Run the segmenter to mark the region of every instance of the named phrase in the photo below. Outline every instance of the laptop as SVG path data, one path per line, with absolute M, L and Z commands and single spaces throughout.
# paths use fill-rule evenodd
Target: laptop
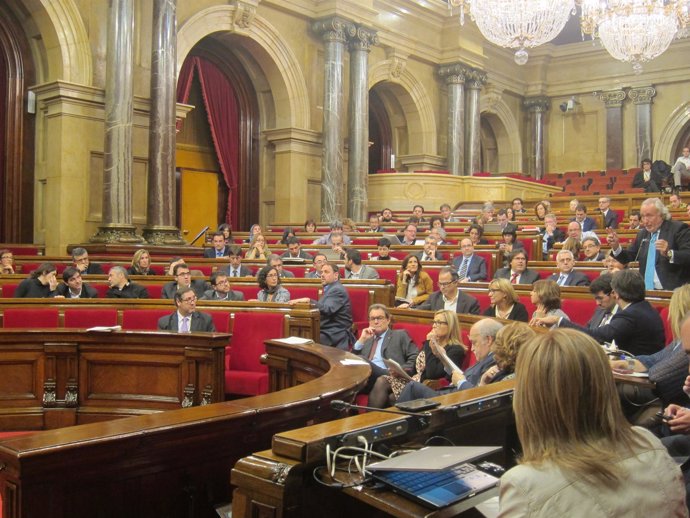
M 497 487 L 500 479 L 476 468 L 471 462 L 501 450 L 501 447 L 427 447 L 408 454 L 401 455 L 381 462 L 370 464 L 367 468 L 374 478 L 401 494 L 428 507 L 435 508 L 445 507 Z
M 393 234 L 386 234 L 384 233 L 381 237 L 386 238 L 390 241 L 391 245 L 400 245 L 401 243 L 397 235 Z

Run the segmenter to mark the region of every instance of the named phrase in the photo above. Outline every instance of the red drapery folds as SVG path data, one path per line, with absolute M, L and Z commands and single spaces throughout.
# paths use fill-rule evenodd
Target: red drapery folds
M 211 133 L 217 157 L 228 191 L 227 209 L 225 217 L 225 221 L 231 225 L 239 220 L 238 205 L 238 170 L 240 137 L 239 132 L 239 112 L 233 87 L 229 80 L 218 68 L 215 64 L 201 57 L 193 56 L 186 59 L 181 69 L 177 87 L 177 101 L 181 103 L 187 103 L 190 92 L 195 71 L 200 84 Z

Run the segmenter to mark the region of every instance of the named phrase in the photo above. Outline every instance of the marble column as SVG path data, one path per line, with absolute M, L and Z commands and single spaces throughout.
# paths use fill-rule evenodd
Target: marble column
M 531 130 L 530 149 L 527 167 L 529 175 L 536 179 L 542 179 L 545 173 L 544 140 L 544 125 L 545 113 L 550 109 L 550 98 L 543 96 L 539 96 L 525 99 L 523 105 L 529 112 L 531 120 Z
M 345 189 L 343 174 L 342 128 L 344 83 L 343 79 L 344 69 L 344 54 L 348 37 L 354 36 L 356 32 L 354 24 L 341 18 L 333 17 L 314 22 L 312 28 L 314 32 L 321 35 L 324 41 L 324 91 L 322 137 L 323 142 L 322 161 L 322 174 L 321 221 L 330 221 L 343 218 L 344 214 L 343 200 Z
M 134 243 L 143 242 L 142 238 L 136 235 L 132 220 L 132 170 L 133 164 L 132 145 L 133 97 L 133 45 L 134 23 L 133 0 L 110 0 L 108 14 L 105 103 L 105 133 L 104 158 L 102 224 L 96 234 L 91 238 L 92 242 Z
M 467 90 L 466 95 L 465 154 L 465 175 L 469 176 L 481 170 L 480 116 L 480 93 L 482 86 L 486 83 L 487 77 L 486 73 L 480 70 L 474 69 L 466 73 L 466 78 L 465 85 Z
M 464 132 L 465 124 L 465 93 L 464 89 L 466 74 L 470 69 L 461 63 L 440 66 L 438 73 L 445 81 L 447 86 L 448 107 L 447 112 L 447 168 L 451 175 L 460 176 L 464 174 L 465 138 Z
M 176 68 L 177 64 L 176 53 L 176 0 L 153 0 L 153 9 L 151 81 L 150 96 L 151 100 L 149 142 L 149 157 L 147 203 L 147 224 L 142 233 L 148 243 L 159 245 L 185 244 L 176 225 L 175 151 L 176 145 Z
M 623 146 L 622 115 L 622 105 L 626 95 L 623 90 L 613 90 L 599 93 L 599 97 L 606 107 L 606 169 L 621 169 L 623 166 Z
M 367 185 L 368 181 L 369 135 L 369 123 L 368 58 L 371 45 L 377 44 L 378 40 L 375 32 L 367 28 L 357 26 L 356 34 L 350 44 L 350 85 L 349 110 L 348 189 L 348 217 L 356 221 L 366 221 L 368 208 Z
M 647 158 L 652 159 L 652 138 L 651 107 L 656 91 L 651 85 L 646 87 L 633 88 L 628 91 L 627 96 L 634 102 L 636 109 L 636 142 L 637 164 L 640 164 L 643 159 Z

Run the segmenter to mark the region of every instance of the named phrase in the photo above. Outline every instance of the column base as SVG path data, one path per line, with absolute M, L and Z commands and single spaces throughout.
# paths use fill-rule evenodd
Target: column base
M 183 238 L 178 228 L 176 227 L 153 226 L 143 228 L 143 237 L 149 244 L 162 246 L 171 245 L 181 245 L 183 246 L 188 244 Z
M 107 224 L 100 227 L 97 233 L 90 238 L 89 243 L 116 243 L 131 244 L 144 243 L 144 238 L 136 234 L 136 229 L 133 225 L 115 224 Z

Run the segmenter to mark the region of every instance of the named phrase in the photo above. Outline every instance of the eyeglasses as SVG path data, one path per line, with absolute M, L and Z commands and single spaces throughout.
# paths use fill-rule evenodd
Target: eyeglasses
M 198 299 L 196 296 L 194 297 L 186 298 L 182 298 L 181 301 L 187 303 L 193 303 L 197 301 Z
M 438 286 L 442 288 L 456 283 L 459 282 L 456 280 L 452 280 L 454 281 L 444 282 L 438 281 Z
M 267 274 L 266 276 L 267 278 L 278 277 L 278 274 L 274 272 L 274 273 Z
M 378 321 L 383 321 L 387 319 L 387 317 L 385 316 L 372 316 L 374 317 L 369 317 L 369 321 L 377 322 Z
M 191 272 L 187 271 L 188 272 L 179 272 L 178 271 L 177 276 L 191 276 Z
M 498 289 L 490 289 L 492 288 L 488 289 L 488 293 L 490 294 L 497 293 L 502 293 L 502 290 Z
M 218 285 L 229 284 L 229 281 L 226 279 L 222 280 L 216 281 L 215 285 Z
M 433 327 L 434 326 L 448 325 L 448 322 L 435 320 L 432 323 Z

